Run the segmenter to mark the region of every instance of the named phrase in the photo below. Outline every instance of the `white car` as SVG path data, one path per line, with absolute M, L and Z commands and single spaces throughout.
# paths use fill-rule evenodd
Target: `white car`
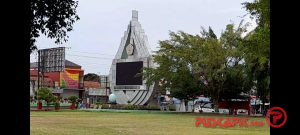
M 215 112 L 215 110 L 211 108 L 205 108 L 207 107 L 200 108 L 200 106 L 197 106 L 194 108 L 194 112 L 201 112 L 199 111 L 206 112 Z
M 222 114 L 229 114 L 229 109 L 219 109 L 219 113 Z

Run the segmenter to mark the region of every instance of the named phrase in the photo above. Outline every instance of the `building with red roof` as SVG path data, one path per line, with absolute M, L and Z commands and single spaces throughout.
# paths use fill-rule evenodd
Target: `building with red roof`
M 55 94 L 60 96 L 64 98 L 74 95 L 80 98 L 82 98 L 82 94 L 84 90 L 83 75 L 84 77 L 84 70 L 81 69 L 81 66 L 68 60 L 65 60 L 65 66 L 64 71 L 60 72 L 59 71 L 53 72 L 46 72 L 42 74 L 40 74 L 40 86 L 42 87 L 46 87 L 50 88 L 53 92 Z M 35 63 L 30 63 L 30 78 L 31 90 L 33 94 L 32 96 L 36 94 L 38 82 L 38 75 L 37 77 L 38 69 L 37 62 L 33 62 Z

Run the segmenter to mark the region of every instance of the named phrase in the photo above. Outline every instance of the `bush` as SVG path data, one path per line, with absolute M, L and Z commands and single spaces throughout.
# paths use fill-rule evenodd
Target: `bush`
M 105 103 L 101 101 L 99 101 L 94 104 L 98 105 L 104 105 Z
M 169 108 L 170 111 L 176 111 L 176 106 L 174 105 L 170 105 Z
M 160 106 L 158 105 L 147 105 L 147 110 L 160 110 Z
M 118 104 L 102 104 L 102 109 L 114 109 L 129 110 L 160 110 L 160 109 L 159 105 L 134 105 L 130 104 L 124 105 Z M 175 110 L 175 105 L 174 107 L 170 108 L 170 110 Z M 110 107 L 108 106 L 110 105 Z
M 78 96 L 71 96 L 67 99 L 72 103 L 75 103 L 78 98 L 76 97 Z
M 43 87 L 38 90 L 38 95 L 37 96 L 39 100 L 45 100 L 47 103 L 48 105 L 49 103 L 54 101 L 54 97 L 51 90 L 48 88 Z
M 57 96 L 54 96 L 54 100 L 53 100 L 55 108 L 56 107 L 60 107 L 60 100 L 61 98 Z
M 104 109 L 110 109 L 109 106 L 109 104 L 103 104 L 102 107 Z
M 128 104 L 124 106 L 124 109 L 127 110 L 135 110 L 136 109 L 135 105 Z

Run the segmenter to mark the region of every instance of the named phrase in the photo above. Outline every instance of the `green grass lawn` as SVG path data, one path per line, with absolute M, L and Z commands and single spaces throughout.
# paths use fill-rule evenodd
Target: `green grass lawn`
M 249 134 L 258 135 L 263 134 L 265 135 L 270 134 L 270 129 L 264 117 L 248 117 L 247 123 L 254 121 L 263 121 L 263 126 L 251 127 L 240 127 L 237 125 L 233 127 L 205 127 L 201 124 L 199 127 L 195 127 L 195 117 L 209 117 L 213 116 L 216 120 L 223 115 L 202 114 L 181 114 L 159 113 L 143 113 L 131 112 L 127 113 L 115 112 L 90 112 L 78 111 L 74 111 L 62 111 L 58 112 L 52 111 L 47 112 L 43 111 L 35 112 L 30 112 L 30 134 L 33 135 L 100 135 L 149 135 L 203 135 L 211 134 L 216 135 L 251 135 Z M 227 114 L 222 116 L 225 117 L 229 117 Z

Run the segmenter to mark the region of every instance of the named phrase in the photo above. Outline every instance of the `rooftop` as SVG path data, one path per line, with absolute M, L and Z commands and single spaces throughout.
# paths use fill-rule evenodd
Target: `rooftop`
M 81 68 L 81 66 L 68 60 L 65 60 L 65 67 L 70 68 L 70 67 Z M 37 62 L 32 62 L 34 63 L 30 63 L 30 68 L 37 68 L 38 64 L 37 66 Z

